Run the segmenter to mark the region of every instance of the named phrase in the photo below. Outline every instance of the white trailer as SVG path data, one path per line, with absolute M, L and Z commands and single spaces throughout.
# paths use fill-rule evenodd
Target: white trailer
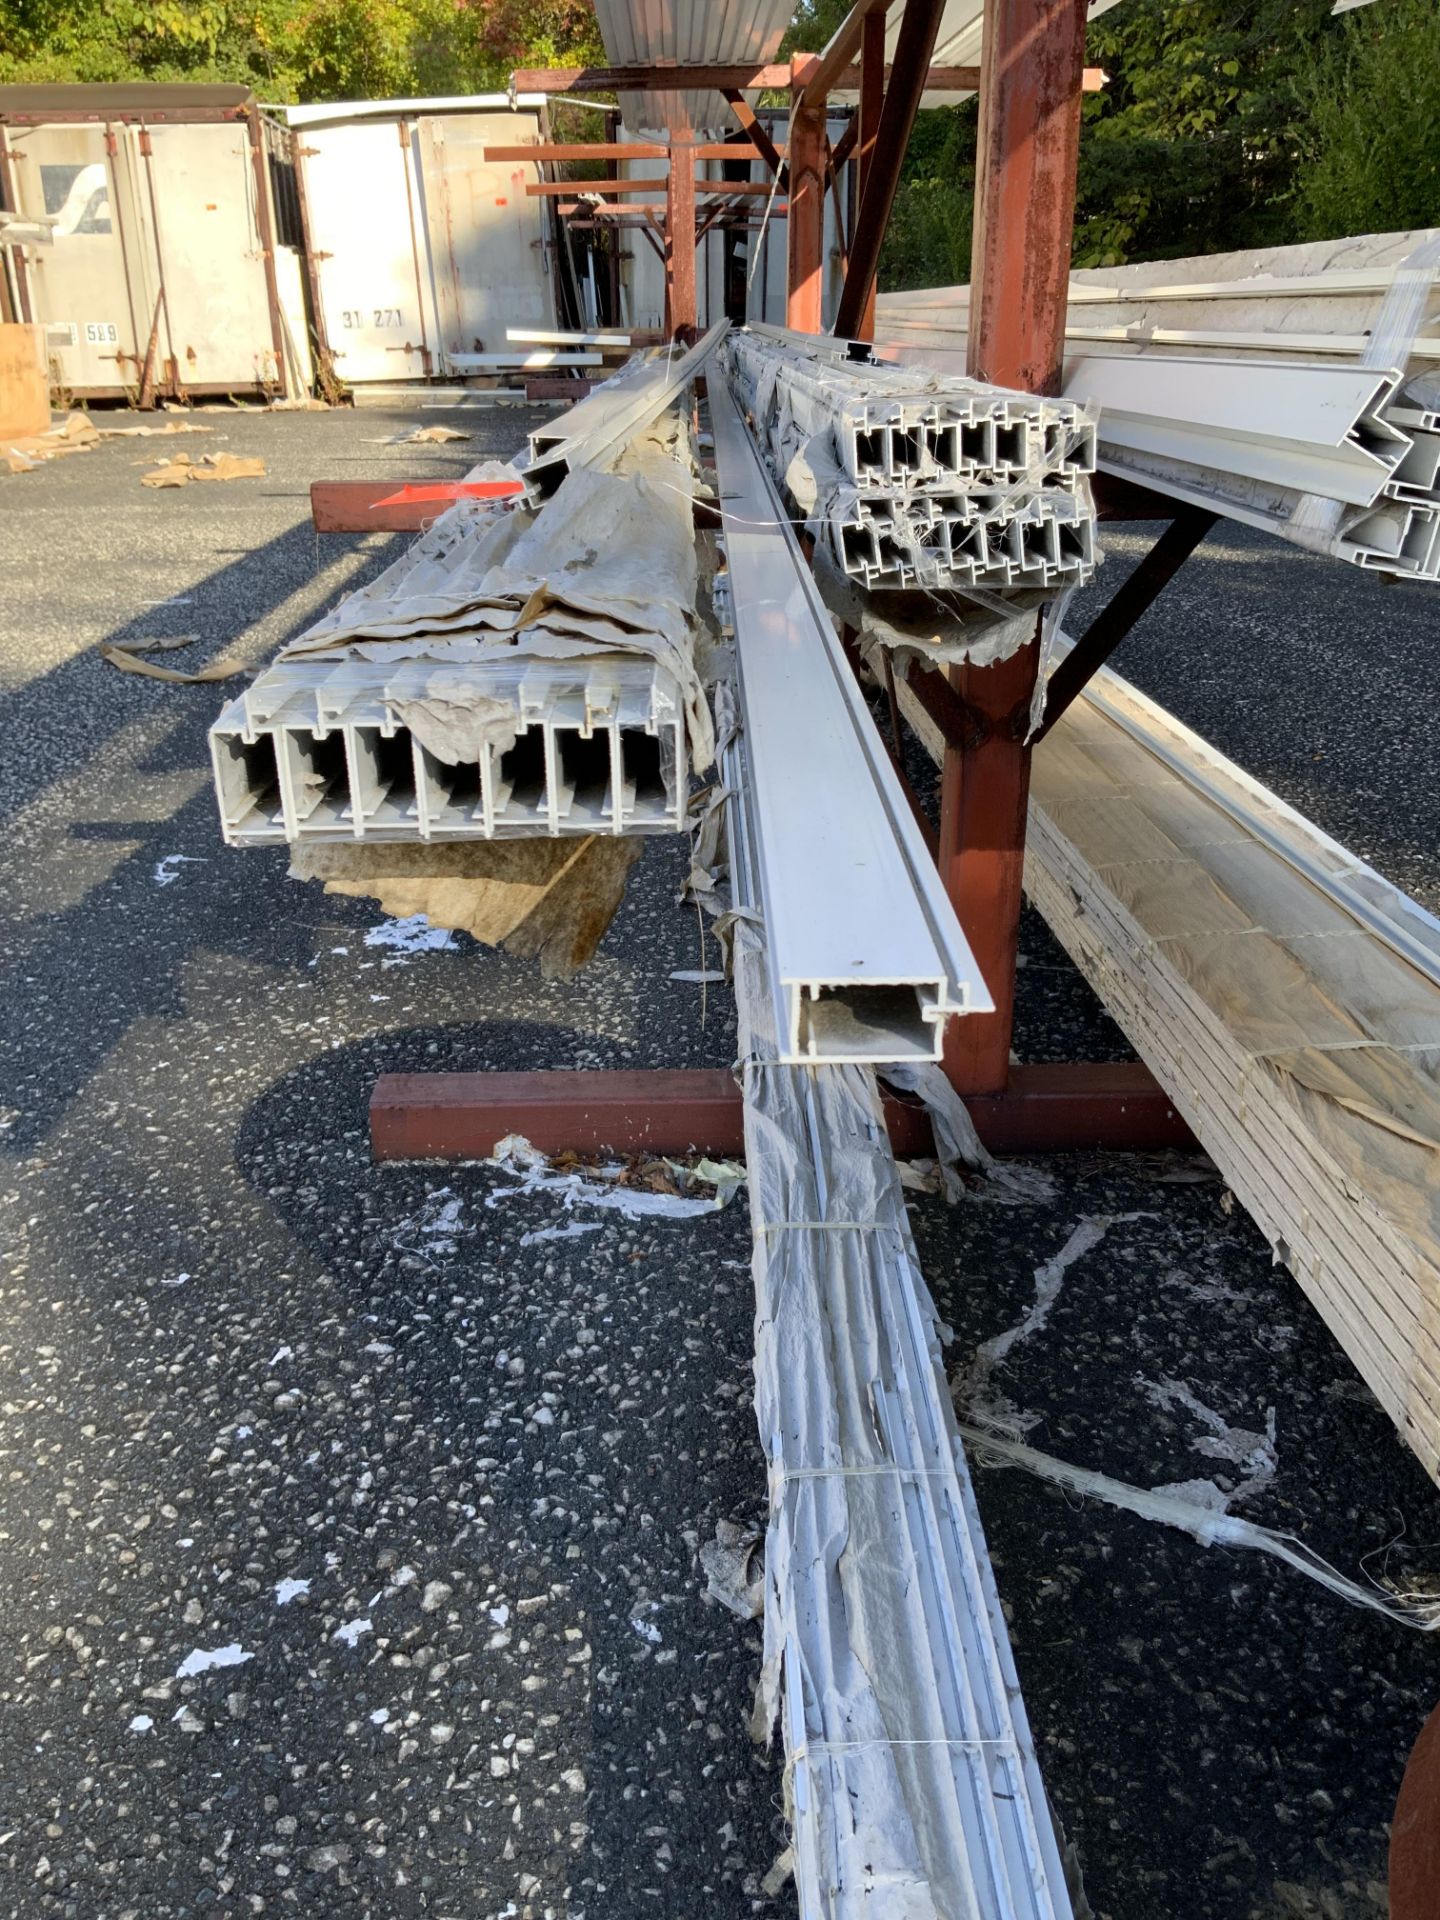
M 475 354 L 505 350 L 507 327 L 555 327 L 555 264 L 542 199 L 526 196 L 525 185 L 542 177 L 538 163 L 487 163 L 484 148 L 541 143 L 543 99 L 496 95 L 279 108 L 293 135 L 293 154 L 303 213 L 317 342 L 337 378 L 348 385 L 462 376 L 473 371 Z
M 0 205 L 49 231 L 46 243 L 8 247 L 11 303 L 21 318 L 44 327 L 51 382 L 62 398 L 120 398 L 147 405 L 162 396 L 245 393 L 292 396 L 305 386 L 304 312 L 287 313 L 280 288 L 296 286 L 295 259 L 281 264 L 274 173 L 289 164 L 278 129 L 265 121 L 250 91 L 238 85 L 0 86 Z

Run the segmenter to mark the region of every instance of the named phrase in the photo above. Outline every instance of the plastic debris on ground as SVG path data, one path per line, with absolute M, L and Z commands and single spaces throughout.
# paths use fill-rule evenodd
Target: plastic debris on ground
M 616 1210 L 627 1217 L 691 1218 L 721 1210 L 745 1182 L 745 1170 L 739 1163 L 702 1158 L 691 1164 L 664 1157 L 633 1156 L 623 1161 L 588 1162 L 569 1152 L 549 1158 L 521 1135 L 512 1134 L 499 1141 L 487 1163 L 511 1177 L 515 1184 L 492 1192 L 485 1201 L 488 1209 L 523 1194 L 548 1193 L 558 1197 L 567 1211 L 577 1206 Z

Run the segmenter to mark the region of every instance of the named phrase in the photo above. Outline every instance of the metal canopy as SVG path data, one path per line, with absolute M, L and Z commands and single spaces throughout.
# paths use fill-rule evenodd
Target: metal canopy
M 793 0 L 595 0 L 595 10 L 608 59 L 616 65 L 662 67 L 670 65 L 765 63 L 774 59 L 793 12 Z M 734 123 L 729 105 L 718 91 L 678 90 L 642 94 L 622 93 L 619 98 L 624 125 L 633 132 L 649 131 L 677 133 L 730 130 Z

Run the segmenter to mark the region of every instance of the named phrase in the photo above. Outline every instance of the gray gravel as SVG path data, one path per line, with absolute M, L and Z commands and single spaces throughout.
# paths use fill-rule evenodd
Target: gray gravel
M 267 481 L 147 493 L 130 442 L 0 485 L 0 724 L 5 1006 L 0 1068 L 6 1274 L 0 1299 L 0 1852 L 4 1913 L 106 1920 L 287 1913 L 466 1920 L 793 1912 L 759 1887 L 783 1840 L 780 1777 L 744 1728 L 760 1635 L 706 1598 L 696 1553 L 721 1519 L 759 1519 L 765 1482 L 749 1404 L 751 1311 L 744 1203 L 695 1223 L 606 1222 L 595 1234 L 523 1242 L 576 1219 L 485 1168 L 372 1167 L 364 1105 L 377 1072 L 420 1067 L 723 1065 L 735 1043 L 728 995 L 666 978 L 703 962 L 695 917 L 674 907 L 680 849 L 652 846 L 592 969 L 565 985 L 465 940 L 419 955 L 368 942 L 379 912 L 287 881 L 283 854 L 222 849 L 209 796 L 204 731 L 226 690 L 145 684 L 98 663 L 101 638 L 197 632 L 196 661 L 233 642 L 254 662 L 394 551 L 382 537 L 314 539 L 305 512 L 310 478 L 452 472 L 518 442 L 527 414 L 465 418 L 475 441 L 426 451 L 369 445 L 405 423 L 378 413 L 201 416 L 271 466 Z M 1440 1688 L 1431 1642 L 1356 1612 L 1273 1564 L 1216 1551 L 988 1469 L 976 1477 L 1049 1783 L 1101 1914 L 1120 1920 L 1383 1914 L 1384 1829 L 1406 1749 Z M 1216 1182 L 1166 1162 L 1061 1161 L 1050 1205 L 913 1209 L 957 1375 L 1033 1301 L 1036 1271 L 1087 1217 L 1115 1221 L 1070 1268 L 1045 1326 L 1014 1346 L 989 1385 L 1033 1418 L 1032 1443 L 1139 1483 L 1259 1480 L 1237 1510 L 1300 1534 L 1353 1573 L 1364 1555 L 1413 1581 L 1434 1578 L 1435 1495 L 1305 1301 Z M 1296 798 L 1368 852 L 1417 887 L 1433 848 L 1434 747 L 1398 718 L 1395 753 L 1310 670 L 1291 618 L 1320 618 L 1311 560 L 1266 552 L 1243 574 L 1246 618 L 1292 678 L 1279 692 L 1296 739 L 1324 711 L 1326 761 L 1296 762 Z M 1122 665 L 1235 752 L 1263 732 L 1250 690 L 1216 675 L 1217 714 L 1186 706 L 1217 636 L 1200 563 Z M 1028 1058 L 1124 1051 L 1122 1042 L 1042 928 L 1026 924 L 1021 1037 Z M 1381 588 L 1364 608 L 1334 588 L 1378 712 L 1409 714 L 1429 657 Z M 1202 1406 L 1230 1433 L 1276 1434 L 1269 1477 L 1217 1456 Z

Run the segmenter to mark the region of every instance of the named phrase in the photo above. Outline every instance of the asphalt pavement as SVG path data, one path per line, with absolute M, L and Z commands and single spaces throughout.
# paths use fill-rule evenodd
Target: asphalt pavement
M 448 415 L 203 413 L 181 449 L 263 453 L 266 478 L 152 493 L 138 477 L 165 442 L 121 441 L 0 485 L 0 866 L 5 898 L 0 1094 L 5 1271 L 0 1300 L 0 1913 L 113 1920 L 300 1913 L 371 1920 L 791 1915 L 794 1896 L 762 1885 L 784 1843 L 783 1779 L 746 1731 L 761 1635 L 707 1596 L 698 1553 L 721 1521 L 762 1522 L 766 1479 L 751 1413 L 749 1231 L 743 1203 L 689 1222 L 577 1214 L 485 1167 L 373 1166 L 364 1123 L 378 1072 L 449 1067 L 726 1065 L 735 1045 L 729 992 L 670 977 L 716 963 L 691 911 L 675 905 L 682 849 L 652 844 L 592 967 L 565 984 L 465 939 L 419 948 L 372 906 L 289 880 L 283 851 L 224 849 L 210 796 L 205 730 L 231 686 L 172 687 L 123 675 L 98 658 L 102 640 L 196 634 L 180 666 L 221 657 L 253 665 L 399 550 L 385 536 L 314 536 L 305 491 L 311 478 L 445 475 L 516 446 L 537 415 L 514 409 Z M 1440 1691 L 1437 1648 L 1257 1555 L 1211 1548 L 1002 1470 L 975 1478 L 1046 1777 L 1098 1914 L 1113 1920 L 1340 1920 L 1384 1913 L 1385 1830 L 1406 1751 Z M 986 1342 L 1026 1323 L 985 1386 L 1026 1416 L 1031 1444 L 1145 1486 L 1210 1478 L 1244 1516 L 1299 1535 L 1339 1565 L 1434 1588 L 1437 1496 L 1290 1278 L 1203 1162 L 1092 1157 L 1053 1162 L 1053 1196 L 1020 1207 L 915 1196 L 912 1219 L 964 1393 Z M 1432 613 L 1419 598 L 1226 528 L 1171 587 L 1116 665 L 1432 905 L 1438 888 Z M 1124 1054 L 1123 1041 L 1042 927 L 1026 919 L 1017 1046 L 1028 1059 Z M 393 447 L 389 435 L 442 417 L 474 436 L 451 447 Z M 1114 530 L 1110 579 L 1143 547 L 1143 529 Z M 1061 1280 L 1046 1314 L 1032 1311 L 1046 1263 Z

